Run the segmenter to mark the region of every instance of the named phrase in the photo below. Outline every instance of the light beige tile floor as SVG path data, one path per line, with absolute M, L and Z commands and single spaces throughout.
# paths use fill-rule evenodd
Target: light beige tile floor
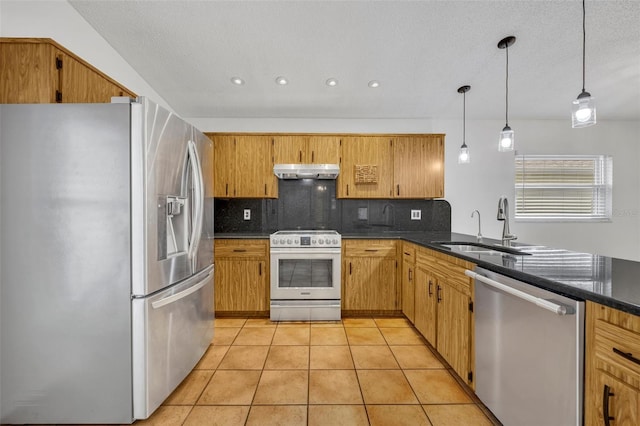
M 405 318 L 346 318 L 341 321 L 304 323 L 288 322 L 275 323 L 265 319 L 216 319 L 213 343 L 195 369 L 152 416 L 138 425 L 226 425 L 307 425 L 311 426 L 326 425 L 386 425 L 481 426 L 494 424 L 477 400 L 462 387 Z

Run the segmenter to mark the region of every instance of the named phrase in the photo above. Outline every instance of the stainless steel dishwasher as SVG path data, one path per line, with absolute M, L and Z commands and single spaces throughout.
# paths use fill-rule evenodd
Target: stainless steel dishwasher
M 473 271 L 466 271 L 467 275 L 475 279 L 475 352 L 476 394 L 505 426 L 555 426 L 582 425 L 584 330 L 584 302 L 568 298 L 478 267 Z

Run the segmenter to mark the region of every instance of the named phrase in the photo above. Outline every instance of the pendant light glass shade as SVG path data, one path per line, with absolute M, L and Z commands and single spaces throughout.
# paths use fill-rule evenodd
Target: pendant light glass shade
M 510 151 L 514 151 L 514 132 L 507 124 L 502 130 L 500 134 L 499 141 L 498 151 L 503 152 Z
M 514 142 L 514 132 L 508 124 L 508 79 L 509 75 L 508 66 L 509 65 L 508 48 L 515 43 L 516 38 L 513 36 L 509 36 L 499 41 L 498 48 L 506 50 L 506 67 L 505 90 L 505 126 L 502 130 L 499 137 L 498 150 L 499 152 L 513 151 L 515 147 Z
M 460 149 L 458 157 L 458 163 L 461 164 L 466 164 L 470 163 L 470 155 L 469 150 L 466 144 L 464 142 Z
M 583 49 L 582 53 L 583 57 L 582 70 L 582 92 L 578 95 L 577 99 L 572 102 L 572 128 L 576 128 L 587 127 L 596 124 L 596 109 L 594 99 L 589 92 L 585 91 L 585 67 L 586 37 L 586 23 L 585 0 L 582 1 L 583 34 Z
M 457 92 L 463 94 L 463 142 L 460 149 L 458 157 L 458 164 L 466 164 L 470 163 L 470 155 L 468 146 L 466 144 L 466 94 L 471 88 L 468 84 L 457 89 Z
M 580 94 L 577 99 L 572 102 L 572 127 L 574 128 L 587 127 L 596 124 L 596 109 L 594 99 L 590 94 L 591 93 L 585 91 Z

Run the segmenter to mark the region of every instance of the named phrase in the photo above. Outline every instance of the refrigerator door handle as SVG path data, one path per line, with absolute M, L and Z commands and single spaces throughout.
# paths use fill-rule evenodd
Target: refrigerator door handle
M 208 282 L 212 272 L 209 272 L 199 283 L 184 290 L 178 293 L 172 295 L 150 303 L 153 309 L 157 309 L 167 305 L 173 303 L 190 295 L 204 287 Z
M 195 144 L 192 140 L 188 140 L 188 153 L 190 160 L 191 170 L 193 174 L 194 180 L 193 179 L 195 196 L 194 197 L 194 207 L 192 233 L 189 242 L 188 256 L 191 259 L 195 267 L 196 256 L 202 231 L 203 222 L 204 196 L 203 189 L 204 183 L 201 168 L 200 161 Z

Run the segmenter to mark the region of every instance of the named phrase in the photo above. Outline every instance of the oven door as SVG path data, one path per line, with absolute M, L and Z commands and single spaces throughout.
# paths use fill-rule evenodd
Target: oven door
M 271 300 L 339 300 L 341 296 L 341 252 L 340 248 L 332 250 L 328 249 L 302 248 L 304 249 L 271 249 Z

